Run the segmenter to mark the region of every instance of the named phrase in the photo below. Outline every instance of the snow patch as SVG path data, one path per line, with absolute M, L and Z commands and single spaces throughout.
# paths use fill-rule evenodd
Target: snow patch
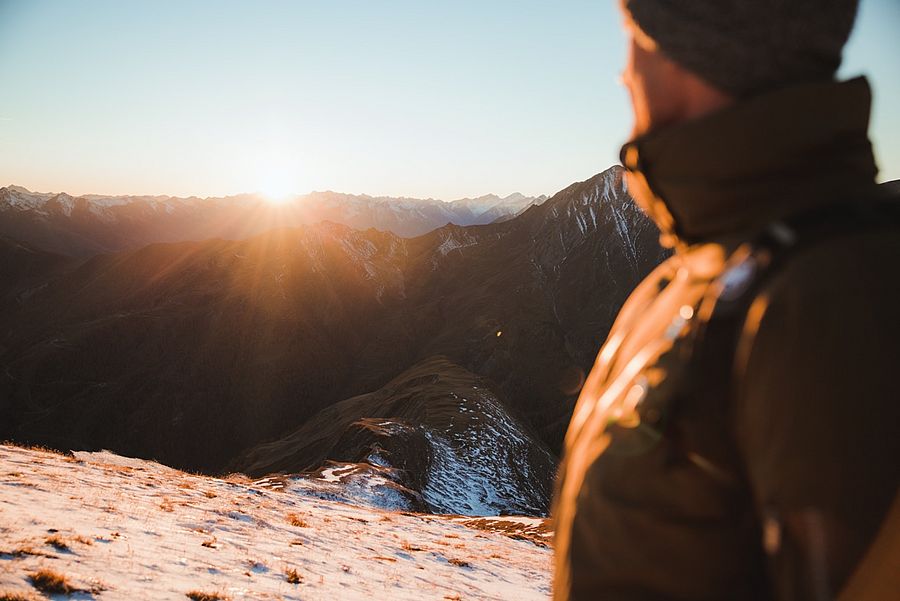
M 394 512 L 317 497 L 291 485 L 280 489 L 271 485 L 277 477 L 254 483 L 241 478 L 217 479 L 183 473 L 152 462 L 118 457 L 110 453 L 79 453 L 72 457 L 0 444 L 0 559 L 0 591 L 34 594 L 26 575 L 40 568 L 50 568 L 66 577 L 74 587 L 97 590 L 96 598 L 114 601 L 136 599 L 183 599 L 188 591 L 217 592 L 234 599 L 410 600 L 446 598 L 540 600 L 549 599 L 551 554 L 547 547 L 511 529 L 525 525 L 510 517 L 474 518 L 446 517 Z M 70 551 L 60 551 L 45 542 L 49 531 L 67 543 Z M 288 582 L 288 569 L 295 570 L 302 582 Z M 338 477 L 350 471 L 336 466 L 329 474 Z M 313 480 L 308 480 L 309 493 L 320 486 Z M 324 482 L 325 486 L 338 487 L 338 482 Z

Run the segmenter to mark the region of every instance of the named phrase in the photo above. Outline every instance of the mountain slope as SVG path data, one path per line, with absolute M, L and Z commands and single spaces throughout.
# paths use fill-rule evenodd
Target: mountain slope
M 261 486 L 237 476 L 222 480 L 187 474 L 153 463 L 104 453 L 67 456 L 0 445 L 0 561 L 0 595 L 33 595 L 34 589 L 27 577 L 41 568 L 54 571 L 80 592 L 50 597 L 112 601 L 138 599 L 186 599 L 186 592 L 217 593 L 229 599 L 522 599 L 547 599 L 550 586 L 550 552 L 545 543 L 547 532 L 544 520 L 516 517 L 475 520 L 452 516 L 427 516 L 335 502 L 314 493 L 317 483 L 279 489 Z
M 195 469 L 218 469 L 239 448 L 277 435 L 285 422 L 295 425 L 332 401 L 346 396 L 344 374 L 353 370 L 354 358 L 385 310 L 379 298 L 403 294 L 395 273 L 402 260 L 402 242 L 394 236 L 373 231 L 364 236 L 344 226 L 325 225 L 314 228 L 276 231 L 245 241 L 216 241 L 153 245 L 128 253 L 98 256 L 51 281 L 15 312 L 0 315 L 0 343 L 6 378 L 0 378 L 0 413 L 9 416 L 0 423 L 0 435 L 39 441 L 60 448 L 111 448 Z
M 377 391 L 335 403 L 309 419 L 300 428 L 282 439 L 252 448 L 232 464 L 231 468 L 257 477 L 276 472 L 314 471 L 328 461 L 343 463 L 342 472 L 355 471 L 358 463 L 365 470 L 373 467 L 414 496 L 428 512 L 472 515 L 519 514 L 547 514 L 555 465 L 552 454 L 521 423 L 511 417 L 501 401 L 490 391 L 488 383 L 439 356 L 415 365 Z
M 59 255 L 38 250 L 11 238 L 0 236 L 0 310 L 9 302 L 11 311 L 15 306 L 26 302 L 27 298 L 33 291 L 32 286 L 41 286 L 46 279 L 53 274 L 62 271 L 73 263 L 70 259 Z
M 576 394 L 618 312 L 631 290 L 666 254 L 658 245 L 658 230 L 625 192 L 621 169 L 616 167 L 567 188 L 541 205 L 530 208 L 514 220 L 488 226 L 461 228 L 450 225 L 409 242 L 408 317 L 417 336 L 411 343 L 422 357 L 440 353 L 499 384 L 497 391 L 519 411 L 552 449 L 559 449 Z

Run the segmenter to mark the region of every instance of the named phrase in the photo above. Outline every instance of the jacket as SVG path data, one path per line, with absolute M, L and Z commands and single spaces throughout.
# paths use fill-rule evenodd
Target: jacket
M 673 125 L 628 142 L 621 152 L 631 191 L 660 228 L 663 242 L 675 251 L 634 290 L 619 315 L 580 394 L 566 437 L 554 503 L 556 600 L 755 599 L 828 599 L 836 595 L 863 557 L 896 493 L 900 477 L 900 395 L 897 378 L 900 338 L 900 230 L 892 202 L 875 182 L 877 171 L 867 133 L 871 96 L 867 81 L 805 83 L 753 97 L 701 118 Z

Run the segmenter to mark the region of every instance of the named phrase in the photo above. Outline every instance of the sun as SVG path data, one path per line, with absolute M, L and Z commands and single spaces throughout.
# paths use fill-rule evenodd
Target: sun
M 276 182 L 263 184 L 259 188 L 259 193 L 269 202 L 280 206 L 287 203 L 296 196 L 292 189 L 288 186 Z
M 286 204 L 296 197 L 296 182 L 294 178 L 290 176 L 285 172 L 273 172 L 267 173 L 260 178 L 257 187 L 258 192 L 269 202 L 278 205 Z

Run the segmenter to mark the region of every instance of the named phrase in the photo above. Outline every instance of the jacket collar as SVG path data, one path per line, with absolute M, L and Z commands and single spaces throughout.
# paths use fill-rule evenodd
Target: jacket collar
M 622 165 L 632 174 L 629 183 L 645 189 L 632 192 L 665 235 L 674 238 L 673 242 L 691 243 L 708 241 L 761 227 L 774 220 L 818 206 L 867 196 L 875 190 L 877 169 L 867 135 L 871 94 L 867 81 L 862 77 L 843 82 L 824 82 L 799 85 L 750 98 L 700 118 L 683 122 L 640 137 L 624 144 L 621 154 Z

